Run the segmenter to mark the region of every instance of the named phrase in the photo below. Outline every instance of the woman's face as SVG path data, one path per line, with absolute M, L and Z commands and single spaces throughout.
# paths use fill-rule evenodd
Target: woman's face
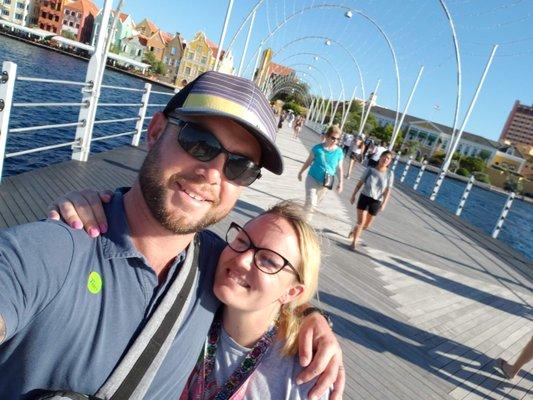
M 388 153 L 381 156 L 379 162 L 380 166 L 388 167 L 390 164 L 392 160 L 392 154 Z
M 291 268 L 287 266 L 277 273 L 271 275 L 261 271 L 254 264 L 255 249 L 250 249 L 242 253 L 237 252 L 226 246 L 221 255 L 217 267 L 214 285 L 214 292 L 218 299 L 228 307 L 245 311 L 265 311 L 265 317 L 270 317 L 278 310 L 280 306 L 293 300 L 303 291 L 303 286 L 298 282 L 298 278 Z M 281 255 L 298 270 L 300 263 L 299 245 L 297 235 L 291 224 L 281 217 L 269 214 L 265 214 L 252 220 L 244 226 L 245 233 L 256 247 L 269 249 Z M 241 231 L 236 240 L 241 245 L 248 240 L 245 234 Z
M 340 140 L 340 133 L 330 133 L 330 134 L 326 136 L 326 143 L 329 148 L 338 144 Z

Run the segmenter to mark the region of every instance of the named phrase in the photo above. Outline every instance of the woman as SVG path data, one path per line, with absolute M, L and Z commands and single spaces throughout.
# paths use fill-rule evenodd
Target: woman
M 357 204 L 357 224 L 351 231 L 349 235 L 352 249 L 355 250 L 363 230 L 369 228 L 378 212 L 383 211 L 390 197 L 394 177 L 392 172 L 388 169 L 393 157 L 392 151 L 385 150 L 380 156 L 377 167 L 367 167 L 356 186 L 350 200 L 351 204 L 354 204 L 357 192 L 363 187 L 362 191 Z
M 362 162 L 362 157 L 364 150 L 364 143 L 361 137 L 357 136 L 353 141 L 350 147 L 350 158 L 348 170 L 346 174 L 346 179 L 350 179 L 353 168 L 356 162 Z
M 298 179 L 302 182 L 302 175 L 305 170 L 310 167 L 305 183 L 306 193 L 305 208 L 308 216 L 307 221 L 311 220 L 315 209 L 322 200 L 327 192 L 332 186 L 326 185 L 327 174 L 333 180 L 336 175 L 339 181 L 337 188 L 338 193 L 341 193 L 343 188 L 343 165 L 342 167 L 343 154 L 342 150 L 338 145 L 341 135 L 341 131 L 338 125 L 332 125 L 327 130 L 324 142 L 316 145 L 312 148 L 308 157 L 298 174 Z
M 301 115 L 297 116 L 295 122 L 294 121 L 293 135 L 293 139 L 297 139 L 299 137 L 300 133 L 304 120 L 304 119 Z
M 296 308 L 313 297 L 317 287 L 320 258 L 320 250 L 318 238 L 312 227 L 305 222 L 301 207 L 290 201 L 282 202 L 250 221 L 243 228 L 232 222 L 226 236 L 227 246 L 221 254 L 215 276 L 214 293 L 224 305 L 217 315 L 209 333 L 204 350 L 180 399 L 194 399 L 199 400 L 219 398 L 244 399 L 268 398 L 273 399 L 305 399 L 310 386 L 301 387 L 294 382 L 300 368 L 297 358 L 299 319 Z

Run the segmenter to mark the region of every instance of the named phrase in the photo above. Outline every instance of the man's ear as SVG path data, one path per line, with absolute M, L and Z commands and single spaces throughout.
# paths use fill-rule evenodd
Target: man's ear
M 147 129 L 147 140 L 148 148 L 151 149 L 155 143 L 164 131 L 167 124 L 167 119 L 162 112 L 156 112 L 151 119 Z

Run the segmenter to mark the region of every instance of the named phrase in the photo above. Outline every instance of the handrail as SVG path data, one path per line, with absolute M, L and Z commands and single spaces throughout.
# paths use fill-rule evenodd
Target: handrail
M 136 131 L 127 131 L 129 132 L 125 132 L 117 134 L 113 134 L 100 137 L 93 138 L 92 137 L 91 142 L 100 141 L 108 139 L 122 136 L 131 135 L 136 133 Z
M 38 130 L 52 129 L 64 127 L 75 127 L 82 126 L 85 122 L 84 120 L 80 122 L 71 123 L 55 124 L 47 125 L 35 126 L 19 128 L 15 128 L 9 129 L 9 133 L 18 133 L 31 131 Z
M 80 103 L 62 103 L 58 102 L 60 103 L 14 103 L 13 102 L 12 107 L 60 107 L 75 106 L 79 107 L 83 106 L 87 106 L 87 103 L 82 102 Z
M 164 107 L 168 104 L 164 103 L 165 104 L 150 103 L 152 104 L 147 104 L 148 107 L 153 107 L 155 106 L 160 107 Z
M 45 83 L 59 83 L 68 85 L 85 86 L 90 86 L 83 82 L 64 80 L 60 80 L 43 78 L 27 77 L 19 76 L 15 79 L 21 81 L 27 81 Z
M 77 141 L 72 141 L 54 145 L 45 146 L 33 149 L 16 152 L 8 153 L 5 154 L 5 158 L 15 157 L 20 155 L 29 154 L 41 151 L 59 148 L 79 144 L 79 142 Z
M 114 89 L 119 90 L 129 91 L 138 92 L 144 92 L 144 89 L 130 88 L 117 86 L 109 85 L 101 85 L 102 88 Z
M 135 121 L 139 120 L 139 119 L 138 115 L 137 117 L 128 118 L 124 118 L 114 119 L 104 120 L 94 121 L 94 125 L 101 124 L 111 123 L 122 122 Z
M 142 107 L 143 105 L 143 103 L 98 103 L 98 106 L 101 107 L 101 106 L 108 107 Z
M 166 95 L 172 96 L 177 93 L 171 92 L 155 91 L 152 90 L 151 93 Z

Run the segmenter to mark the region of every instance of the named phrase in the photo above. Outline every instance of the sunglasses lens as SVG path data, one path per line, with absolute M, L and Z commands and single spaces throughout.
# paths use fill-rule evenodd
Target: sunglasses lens
M 205 162 L 209 161 L 213 159 L 223 152 L 227 154 L 227 159 L 224 166 L 224 173 L 228 179 L 242 186 L 247 186 L 253 183 L 260 175 L 260 168 L 252 161 L 246 157 L 227 152 L 212 133 L 190 124 L 190 122 L 182 126 L 178 135 L 178 141 L 181 147 L 190 155 L 200 161 Z
M 260 170 L 257 165 L 247 158 L 241 156 L 230 154 L 226 163 L 224 171 L 227 178 L 233 181 L 242 186 L 247 186 L 254 182 L 258 178 L 260 174 Z
M 222 150 L 220 143 L 216 139 L 210 132 L 205 131 L 191 127 L 188 123 L 182 127 L 178 136 L 178 141 L 181 147 L 189 154 L 198 160 L 206 162 L 211 160 L 220 154 Z

